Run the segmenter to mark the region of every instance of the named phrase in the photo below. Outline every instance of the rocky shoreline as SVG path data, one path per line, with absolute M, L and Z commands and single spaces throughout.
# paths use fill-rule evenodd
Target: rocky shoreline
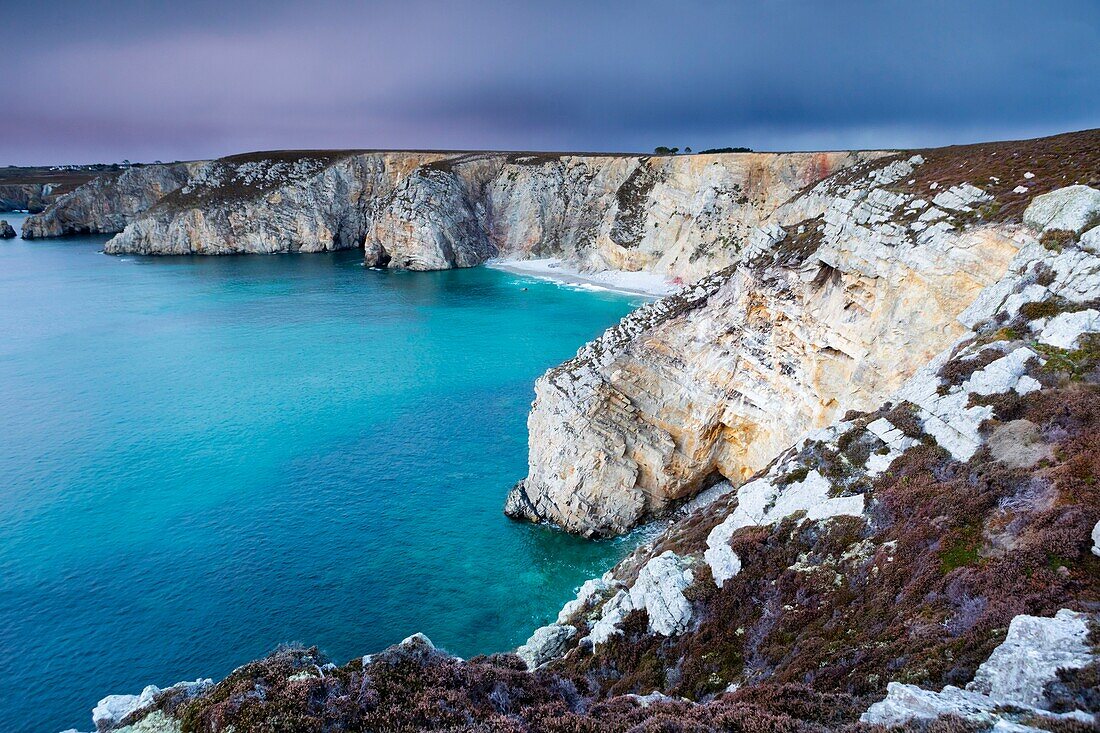
M 266 730 L 277 721 L 293 730 L 645 730 L 670 724 L 686 730 L 883 731 L 1082 731 L 1095 729 L 1100 703 L 1095 693 L 1100 661 L 1100 459 L 1094 448 L 1100 403 L 1100 228 L 1082 229 L 1083 186 L 1035 198 L 1018 233 L 1020 245 L 1002 276 L 982 289 L 958 318 L 962 331 L 872 411 L 853 411 L 802 437 L 742 484 L 722 480 L 684 509 L 680 518 L 604 576 L 586 582 L 550 625 L 537 630 L 516 653 L 462 660 L 437 649 L 422 635 L 338 667 L 312 649 L 289 648 L 242 667 L 220 683 L 198 682 L 100 702 L 96 723 L 100 731 Z
M 101 700 L 94 723 L 100 731 L 457 730 L 1036 731 L 1093 731 L 1100 713 L 1100 455 L 1095 450 L 1100 404 L 1100 130 L 1034 140 L 887 154 L 815 154 L 670 157 L 311 153 L 197 163 L 185 183 L 130 219 L 107 251 L 194 253 L 297 251 L 363 246 L 367 264 L 427 269 L 478 264 L 489 256 L 556 257 L 583 271 L 622 269 L 683 278 L 683 290 L 642 307 L 538 381 L 531 414 L 529 474 L 508 496 L 507 513 L 593 537 L 621 533 L 654 516 L 671 516 L 667 529 L 601 577 L 592 579 L 515 653 L 457 660 L 420 635 L 339 667 L 307 647 L 283 648 L 215 683 L 205 680 Z

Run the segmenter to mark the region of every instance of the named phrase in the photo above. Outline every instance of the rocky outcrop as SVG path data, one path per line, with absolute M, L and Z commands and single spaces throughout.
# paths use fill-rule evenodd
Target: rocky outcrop
M 41 212 L 63 195 L 99 176 L 112 177 L 122 170 L 120 165 L 97 164 L 81 166 L 26 167 L 9 166 L 0 168 L 0 212 L 15 211 L 26 211 L 33 214 Z
M 485 205 L 478 200 L 481 189 L 499 170 L 496 160 L 489 158 L 467 161 L 461 167 L 465 175 L 456 173 L 456 163 L 445 159 L 420 166 L 398 183 L 390 193 L 380 199 L 377 214 L 371 215 L 369 229 L 364 238 L 365 265 L 417 270 L 435 270 L 475 266 L 498 254 L 499 250 L 489 241 Z
M 52 185 L 39 183 L 0 183 L 0 211 L 22 211 L 41 212 L 52 200 Z
M 1090 227 L 1100 225 L 1100 191 L 1085 185 L 1070 186 L 1036 197 L 1025 212 L 1024 220 L 1027 225 L 1042 232 L 1055 231 L 1068 231 L 1079 234 Z
M 163 689 L 153 685 L 146 686 L 139 695 L 110 695 L 100 700 L 92 712 L 92 722 L 99 733 L 110 730 L 131 733 L 156 733 L 160 731 L 179 731 L 179 723 L 158 711 L 150 710 L 158 701 L 164 703 L 170 702 L 176 706 L 191 700 L 209 689 L 213 684 L 212 679 L 200 679 L 192 682 L 181 682 Z M 130 721 L 136 714 L 141 714 L 141 721 Z
M 113 234 L 121 231 L 132 221 L 168 194 L 185 184 L 192 174 L 202 164 L 190 163 L 177 163 L 130 167 L 115 175 L 100 176 L 60 197 L 43 212 L 28 218 L 23 225 L 23 238 L 30 239 L 85 234 Z
M 0 239 L 11 239 L 17 237 L 16 232 L 7 220 L 0 220 Z
M 1051 619 L 1023 615 L 1015 617 L 1009 626 L 1006 639 L 978 669 L 972 681 L 963 688 L 948 686 L 936 693 L 913 685 L 890 683 L 886 699 L 872 705 L 861 717 L 862 722 L 892 726 L 906 723 L 915 719 L 933 720 L 941 716 L 951 716 L 986 725 L 994 725 L 1000 722 L 1014 723 L 1021 718 L 1045 719 L 1047 725 L 1061 721 L 1075 721 L 1085 724 L 1094 722 L 1094 716 L 1084 711 L 1051 712 L 1052 702 L 1047 695 L 1048 686 L 1057 682 L 1059 670 L 1075 671 L 1096 663 L 1097 655 L 1089 641 L 1089 615 L 1062 609 Z

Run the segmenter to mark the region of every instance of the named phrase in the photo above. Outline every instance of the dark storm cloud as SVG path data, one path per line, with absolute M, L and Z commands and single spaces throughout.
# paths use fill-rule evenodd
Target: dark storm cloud
M 384 147 L 597 150 L 647 150 L 657 145 L 781 148 L 902 146 L 1033 135 L 1100 125 L 1100 4 L 1094 0 L 1055 2 L 796 2 L 792 0 L 741 2 L 437 2 L 418 0 L 355 3 L 330 0 L 306 4 L 177 2 L 162 8 L 143 2 L 57 2 L 36 6 L 3 2 L 6 69 L 0 127 L 0 163 L 204 157 L 249 149 L 300 147 Z

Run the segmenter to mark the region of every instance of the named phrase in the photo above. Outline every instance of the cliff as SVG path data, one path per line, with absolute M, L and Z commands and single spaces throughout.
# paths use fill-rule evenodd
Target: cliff
M 1100 420 L 1100 192 L 1082 184 L 1024 198 L 1011 221 L 978 226 L 1010 232 L 1013 253 L 945 326 L 952 332 L 942 349 L 868 410 L 852 410 L 784 446 L 767 465 L 738 482 L 720 480 L 682 509 L 664 531 L 602 577 L 587 581 L 551 624 L 537 630 L 516 653 L 457 660 L 418 634 L 382 652 L 335 666 L 313 649 L 291 647 L 240 668 L 218 684 L 205 680 L 103 699 L 95 711 L 100 731 L 256 731 L 263 730 L 754 731 L 1075 731 L 1094 730 L 1100 710 L 1100 482 L 1095 437 Z M 698 309 L 711 306 L 738 271 L 701 281 Z M 688 293 L 673 307 L 653 308 L 645 324 L 672 322 L 695 304 Z M 726 316 L 739 319 L 735 298 Z
M 171 254 L 211 254 L 309 252 L 362 247 L 367 265 L 419 270 L 474 266 L 491 257 L 560 257 L 587 271 L 611 269 L 646 270 L 689 282 L 738 261 L 742 240 L 794 193 L 843 168 L 882 154 L 862 152 L 669 156 L 331 151 L 285 151 L 249 154 L 175 167 L 146 166 L 141 171 L 85 186 L 27 224 L 32 236 L 53 236 L 81 231 L 120 232 L 105 246 L 108 253 Z
M 52 191 L 50 184 L 32 183 L 0 183 L 0 212 L 21 211 L 41 211 L 45 209 L 51 197 Z
M 28 218 L 23 224 L 23 238 L 30 239 L 82 234 L 112 234 L 122 231 L 130 221 L 150 207 L 168 193 L 180 187 L 200 164 L 185 163 L 136 166 L 98 176 L 58 198 L 41 213 Z
M 997 281 L 1029 234 L 1018 226 L 1023 207 L 1035 196 L 1063 183 L 1097 178 L 1100 137 L 1095 131 L 1034 141 L 916 151 L 863 162 L 805 189 L 751 227 L 735 248 L 740 265 L 710 275 L 680 293 L 642 308 L 537 381 L 530 419 L 529 475 L 510 492 L 505 511 L 513 517 L 550 522 L 588 536 L 621 533 L 725 478 L 738 483 L 768 464 L 778 452 L 808 430 L 822 427 L 849 410 L 870 410 L 964 330 L 956 318 L 987 285 Z
M 523 259 L 553 257 L 564 259 L 587 273 L 610 269 L 653 272 L 689 282 L 739 261 L 739 243 L 749 231 L 794 193 L 836 171 L 879 153 L 736 154 L 681 156 L 642 156 L 527 154 L 467 154 L 420 166 L 397 187 L 389 203 L 374 217 L 365 248 L 368 263 L 417 269 L 434 269 L 454 263 L 463 266 L 497 256 Z
M 98 176 L 113 176 L 117 171 L 116 167 L 107 165 L 91 165 L 60 168 L 46 167 L 18 167 L 14 166 L 0 167 L 0 212 L 19 211 L 41 212 L 60 197 Z

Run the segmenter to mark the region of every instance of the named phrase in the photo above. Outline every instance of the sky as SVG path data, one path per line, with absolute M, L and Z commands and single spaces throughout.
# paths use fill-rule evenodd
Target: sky
M 180 0 L 159 4 L 134 0 L 1 0 L 0 165 L 14 165 L 196 159 L 265 149 L 326 148 L 649 151 L 658 146 L 704 148 L 740 146 L 769 150 L 911 147 L 1028 137 L 1100 126 L 1100 0 L 947 1 L 841 0 L 552 1 L 318 0 L 312 2 Z

